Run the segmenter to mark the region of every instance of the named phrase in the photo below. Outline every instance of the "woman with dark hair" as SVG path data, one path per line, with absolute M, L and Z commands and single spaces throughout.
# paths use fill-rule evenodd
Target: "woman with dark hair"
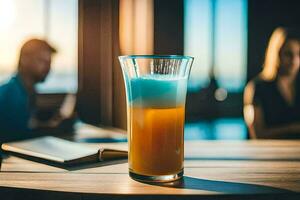
M 300 35 L 298 30 L 279 27 L 273 33 L 271 37 L 267 48 L 262 72 L 255 78 L 249 82 L 245 88 L 244 95 L 244 118 L 249 130 L 251 138 L 279 138 L 283 139 L 294 138 L 300 138 L 300 76 L 299 72 L 300 62 Z

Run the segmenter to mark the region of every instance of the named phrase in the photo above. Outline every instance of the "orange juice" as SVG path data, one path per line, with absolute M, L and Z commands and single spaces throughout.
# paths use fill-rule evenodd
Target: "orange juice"
M 130 116 L 129 125 L 130 129 L 129 143 L 130 147 L 129 158 L 129 169 L 135 173 L 150 176 L 176 174 L 183 169 L 183 164 L 184 150 L 183 146 L 184 112 L 184 106 L 169 108 L 129 108 Z

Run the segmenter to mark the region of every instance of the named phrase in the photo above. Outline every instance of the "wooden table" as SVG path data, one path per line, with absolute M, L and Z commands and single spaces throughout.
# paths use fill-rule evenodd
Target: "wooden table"
M 14 157 L 5 158 L 2 162 L 0 177 L 0 199 L 13 199 L 17 197 L 24 199 L 30 198 L 37 199 L 110 199 L 275 199 L 300 199 L 300 141 L 262 140 L 258 141 L 185 141 L 185 175 L 182 181 L 166 184 L 152 185 L 135 181 L 128 176 L 128 165 L 126 161 L 117 161 L 113 163 L 103 163 L 99 166 L 87 166 L 81 169 L 63 169 L 29 161 Z M 91 145 L 107 146 L 122 149 L 127 149 L 127 143 L 106 143 L 104 144 L 86 144 Z

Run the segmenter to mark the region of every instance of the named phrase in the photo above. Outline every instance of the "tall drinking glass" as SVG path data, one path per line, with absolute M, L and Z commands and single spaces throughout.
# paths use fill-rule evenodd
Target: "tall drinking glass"
M 146 55 L 134 55 L 130 56 L 121 56 L 119 57 L 125 82 L 127 101 L 127 124 L 129 148 L 129 173 L 132 178 L 137 180 L 149 182 L 164 182 L 176 180 L 183 176 L 184 146 L 184 131 L 185 103 L 187 87 L 187 82 L 193 60 L 193 58 L 188 56 L 177 56 L 172 55 L 168 56 Z

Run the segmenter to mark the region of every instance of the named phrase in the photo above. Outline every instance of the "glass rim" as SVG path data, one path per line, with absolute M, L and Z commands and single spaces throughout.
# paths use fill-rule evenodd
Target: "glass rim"
M 123 56 L 118 56 L 119 59 L 133 59 L 138 58 L 159 59 L 185 59 L 190 60 L 188 59 L 194 60 L 194 57 L 190 56 L 180 55 L 121 55 Z

